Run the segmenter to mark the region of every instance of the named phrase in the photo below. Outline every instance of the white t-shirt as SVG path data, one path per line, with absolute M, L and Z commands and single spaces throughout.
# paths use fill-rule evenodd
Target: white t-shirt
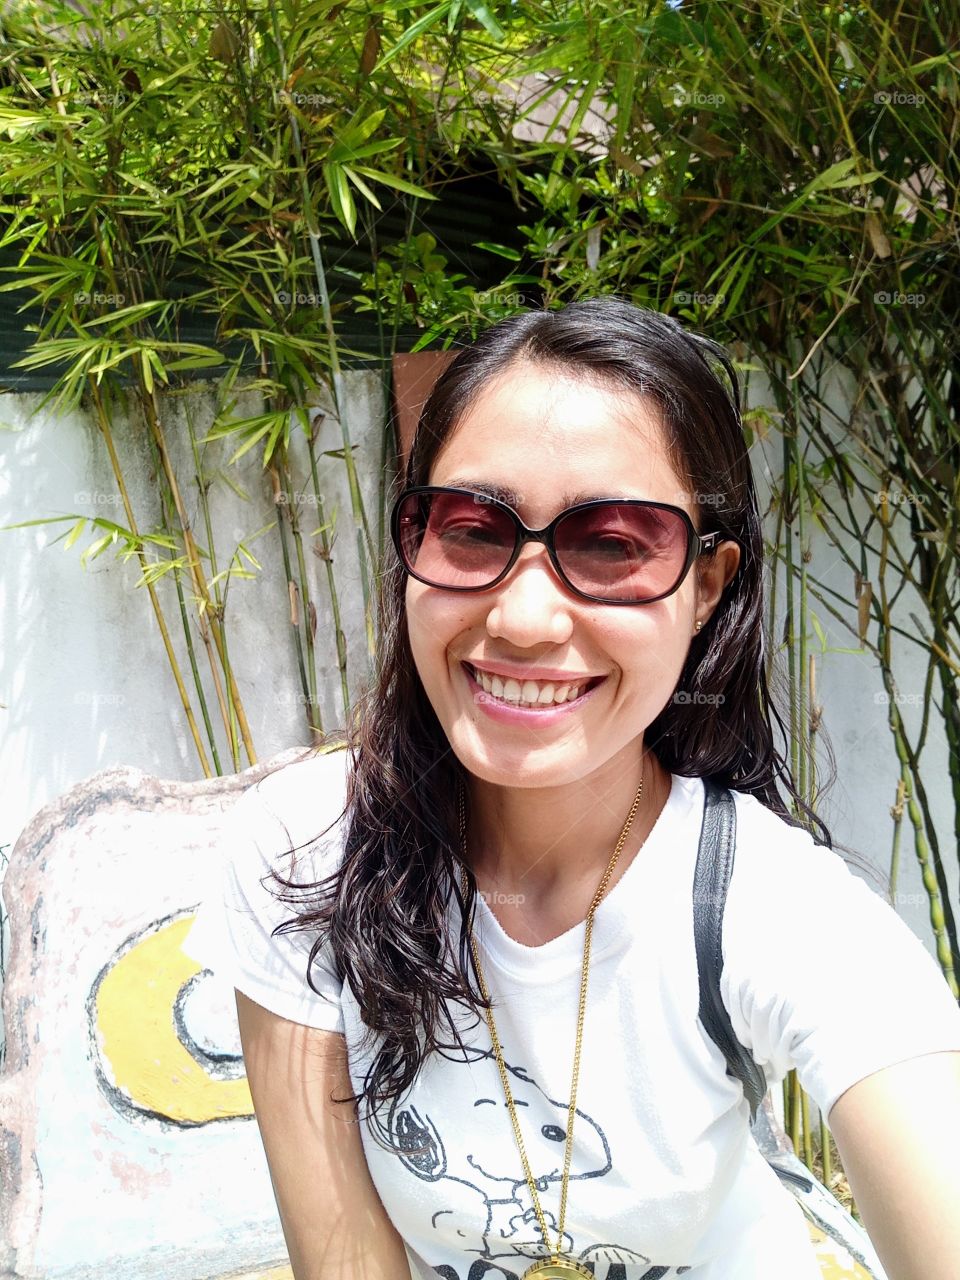
M 761 1155 L 749 1131 L 749 1107 L 739 1083 L 727 1077 L 723 1055 L 701 1026 L 692 918 L 692 883 L 703 810 L 702 780 L 673 775 L 671 793 L 646 842 L 595 912 L 564 1245 L 603 1280 L 820 1280 L 820 1271 L 800 1208 Z M 935 962 L 896 912 L 829 850 L 746 794 L 735 792 L 738 843 L 724 919 L 722 996 L 737 1034 L 775 1086 L 792 1067 L 825 1116 L 848 1086 L 882 1068 L 925 1053 L 960 1049 L 960 1013 Z M 387 1213 L 404 1240 L 414 1280 L 517 1280 L 540 1254 L 538 1229 L 485 1020 L 452 1005 L 470 1060 L 455 1047 L 431 1058 L 388 1119 L 398 1147 L 426 1146 L 415 1156 L 389 1153 L 360 1125 L 369 1171 Z M 337 981 L 330 955 L 312 970 L 320 997 L 305 982 L 311 938 L 300 930 L 273 938 L 269 931 L 295 912 L 259 882 L 272 866 L 290 877 L 290 845 L 316 841 L 296 854 L 298 881 L 316 880 L 338 865 L 344 821 L 315 841 L 344 805 L 349 752 L 342 750 L 309 758 L 270 775 L 244 793 L 231 812 L 233 838 L 185 944 L 186 953 L 262 1006 L 292 1021 L 345 1033 L 353 1090 L 359 1093 L 370 1057 L 357 1051 L 364 1031 L 352 990 Z M 475 932 L 525 1144 L 553 1245 L 556 1237 L 585 927 L 582 923 L 540 947 L 527 947 L 509 937 L 481 898 Z

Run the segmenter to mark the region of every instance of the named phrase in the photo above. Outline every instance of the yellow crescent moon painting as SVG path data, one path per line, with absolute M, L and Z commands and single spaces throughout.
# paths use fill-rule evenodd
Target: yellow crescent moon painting
M 179 948 L 195 917 L 192 910 L 163 919 L 123 943 L 98 976 L 91 994 L 100 1083 L 113 1105 L 126 1114 L 133 1111 L 185 1127 L 219 1121 L 254 1118 L 253 1105 L 240 1054 L 203 1046 L 191 1032 L 185 1008 L 206 973 Z

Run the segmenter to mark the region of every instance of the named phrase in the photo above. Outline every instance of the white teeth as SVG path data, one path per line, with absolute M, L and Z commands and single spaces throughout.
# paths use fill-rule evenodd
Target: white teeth
M 470 668 L 474 677 L 484 690 L 496 698 L 515 704 L 533 706 L 557 705 L 574 699 L 582 693 L 587 684 L 574 685 L 566 684 L 557 686 L 552 682 L 545 682 L 541 684 L 531 680 L 524 681 L 522 685 L 517 680 L 510 678 L 505 680 L 496 675 L 491 676 L 474 668 Z

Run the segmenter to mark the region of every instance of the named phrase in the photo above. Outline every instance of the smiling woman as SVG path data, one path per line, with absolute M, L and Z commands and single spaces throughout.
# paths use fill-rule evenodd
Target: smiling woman
M 723 350 L 667 317 L 606 297 L 503 320 L 458 354 L 430 394 L 391 511 L 395 558 L 382 578 L 379 670 L 343 736 L 350 751 L 326 750 L 259 783 L 237 805 L 237 850 L 221 897 L 200 911 L 190 954 L 234 979 L 248 1076 L 297 1280 L 397 1280 L 405 1263 L 416 1280 L 588 1276 L 601 1280 L 818 1280 L 819 1270 L 800 1211 L 751 1141 L 749 1101 L 702 1020 L 690 898 L 706 806 L 716 787 L 729 789 L 737 822 L 722 949 L 722 1001 L 739 1042 L 774 1084 L 793 1068 L 826 1116 L 837 1103 L 853 1165 L 868 1125 L 856 1089 L 903 1061 L 960 1049 L 960 1014 L 931 957 L 901 921 L 833 852 L 828 831 L 802 801 L 773 733 L 784 728 L 767 689 L 764 662 L 763 539 L 733 370 Z M 960 1255 L 960 1234 L 905 1250 L 881 1225 L 876 1239 L 892 1280 L 907 1280 Z M 828 962 L 795 946 L 814 907 L 839 941 Z M 324 1090 L 348 1076 L 355 1093 L 340 1101 L 304 1103 L 314 1078 Z M 865 1192 L 878 1221 L 903 1187 L 874 1169 L 885 1189 Z M 960 1116 L 957 1091 L 937 1074 L 939 1116 Z M 280 874 L 278 856 L 306 846 L 306 875 Z M 935 1196 L 956 1197 L 960 1180 L 942 1165 Z M 933 1151 L 932 1125 L 903 1139 Z M 329 1123 L 355 1104 L 362 1126 Z M 887 1119 L 870 1115 L 874 1144 Z M 784 884 L 805 886 L 784 902 Z M 889 991 L 910 993 L 890 1008 Z

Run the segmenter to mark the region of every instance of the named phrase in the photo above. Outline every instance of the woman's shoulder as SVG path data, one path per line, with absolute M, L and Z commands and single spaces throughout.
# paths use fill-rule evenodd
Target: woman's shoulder
M 818 841 L 807 827 L 792 823 L 753 794 L 733 790 L 737 819 L 737 842 L 729 892 L 734 910 L 746 900 L 755 906 L 758 900 L 778 902 L 778 912 L 800 911 L 827 898 L 851 908 L 872 910 L 875 903 L 883 907 L 884 901 L 873 887 L 849 865 L 840 852 Z
M 339 745 L 317 748 L 265 774 L 247 788 L 235 804 L 231 817 L 234 825 L 259 842 L 266 838 L 272 843 L 278 830 L 293 844 L 299 844 L 316 838 L 335 823 L 345 810 L 350 758 L 350 751 Z

